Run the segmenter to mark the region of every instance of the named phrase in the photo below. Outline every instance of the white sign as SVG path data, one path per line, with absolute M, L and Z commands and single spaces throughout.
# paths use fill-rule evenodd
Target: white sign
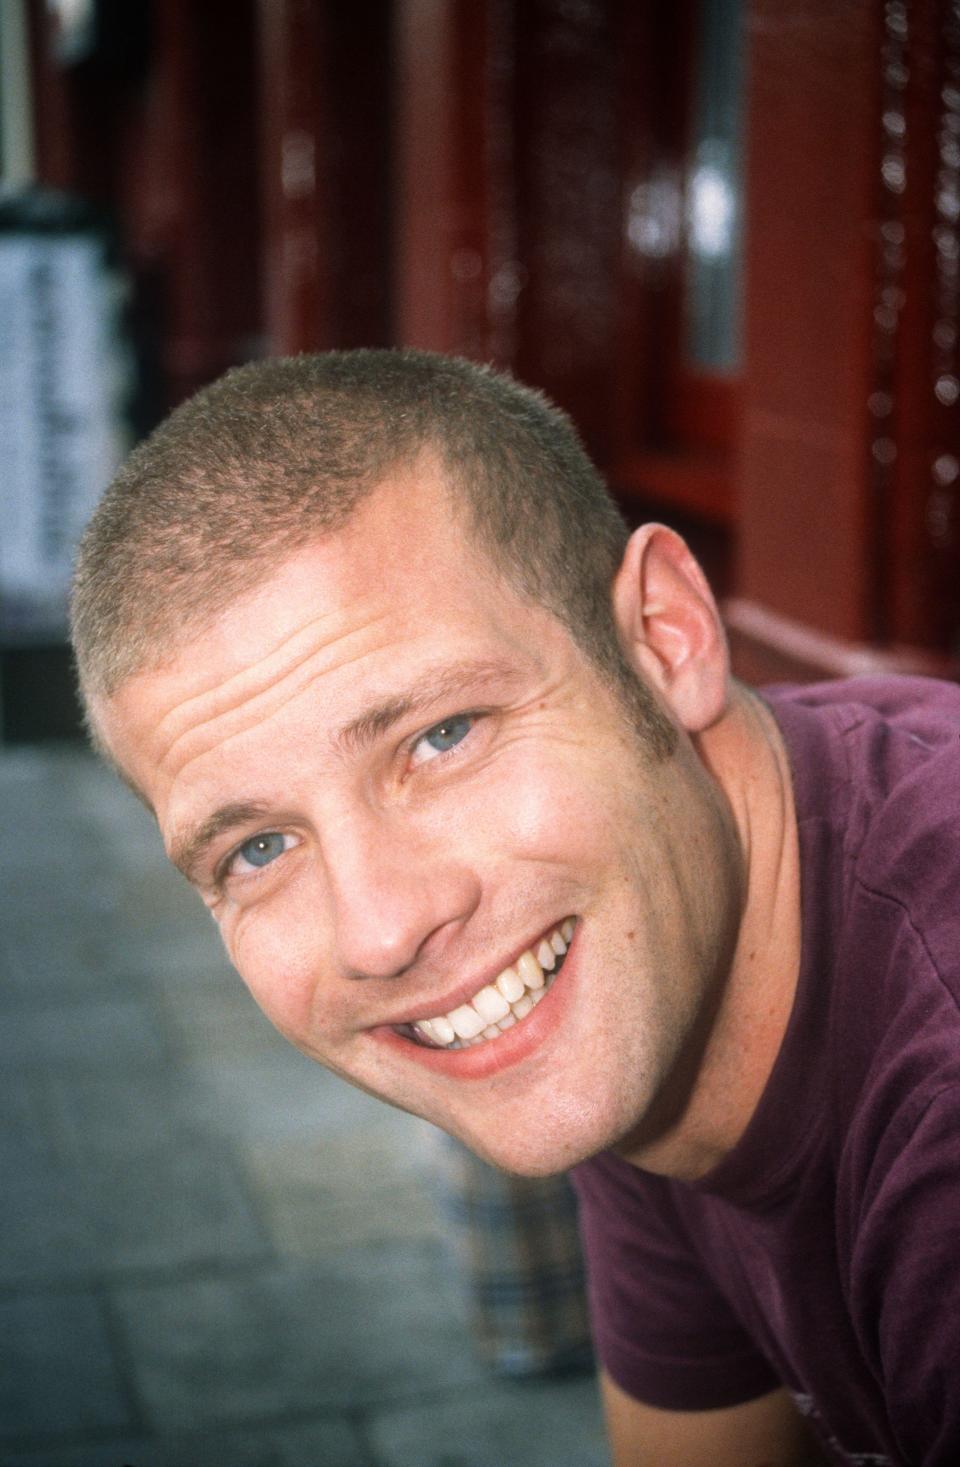
M 64 635 L 73 554 L 81 530 L 119 462 L 125 447 L 120 409 L 126 363 L 117 334 L 116 281 L 104 266 L 102 245 L 94 235 L 54 235 L 0 232 L 0 639 L 6 643 Z

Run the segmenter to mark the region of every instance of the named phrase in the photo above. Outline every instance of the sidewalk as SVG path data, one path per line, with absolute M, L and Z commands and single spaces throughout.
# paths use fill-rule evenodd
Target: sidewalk
M 0 844 L 0 1156 L 4 1188 L 0 1243 L 0 1467 L 518 1467 L 602 1467 L 607 1462 L 593 1383 L 585 1380 L 513 1385 L 491 1379 L 473 1353 L 435 1199 L 436 1139 L 431 1129 L 346 1087 L 286 1045 L 260 1015 L 223 958 L 213 924 L 196 898 L 165 864 L 152 823 L 132 797 L 85 752 L 61 749 L 0 752 L 4 836 Z

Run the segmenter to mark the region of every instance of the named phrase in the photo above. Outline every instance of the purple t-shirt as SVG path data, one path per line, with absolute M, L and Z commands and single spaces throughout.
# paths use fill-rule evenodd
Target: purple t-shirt
M 795 1005 L 771 1078 L 742 1140 L 715 1170 L 693 1186 L 657 1178 L 607 1153 L 576 1168 L 598 1353 L 613 1379 L 632 1396 L 668 1410 L 735 1405 L 785 1383 L 836 1463 L 957 1467 L 960 1451 L 960 687 L 921 679 L 867 678 L 766 693 L 790 753 L 799 825 L 802 902 L 802 959 Z

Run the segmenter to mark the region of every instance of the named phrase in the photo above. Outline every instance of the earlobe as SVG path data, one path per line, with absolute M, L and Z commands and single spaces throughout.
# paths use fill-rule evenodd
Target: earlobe
M 716 604 L 702 571 L 681 537 L 664 525 L 648 524 L 633 533 L 613 587 L 614 614 L 627 657 L 635 671 L 658 690 L 682 726 L 692 733 L 704 730 L 720 717 L 727 706 L 729 670 L 726 642 Z

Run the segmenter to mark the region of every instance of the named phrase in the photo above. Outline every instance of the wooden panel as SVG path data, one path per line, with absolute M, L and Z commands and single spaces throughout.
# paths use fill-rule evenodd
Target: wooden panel
M 400 0 L 398 7 L 398 335 L 401 342 L 454 352 L 510 367 L 571 411 L 594 453 L 609 460 L 609 425 L 614 366 L 615 287 L 620 231 L 617 110 L 621 60 L 614 17 L 622 7 L 592 0 L 571 7 L 562 0 Z
M 957 199 L 960 195 L 960 19 L 954 0 L 919 0 L 907 7 L 856 0 L 838 8 L 827 1 L 753 0 L 748 212 L 747 380 L 741 466 L 742 520 L 737 585 L 753 605 L 854 643 L 912 645 L 948 656 L 960 646 L 960 378 L 957 351 L 960 299 Z
M 333 345 L 332 190 L 327 142 L 330 125 L 330 100 L 323 83 L 327 36 L 325 8 L 311 0 L 259 0 L 260 65 L 260 147 L 264 208 L 265 325 L 270 351 L 283 355 Z
M 504 341 L 498 335 L 496 312 L 491 312 L 491 283 L 502 265 L 494 202 L 503 170 L 510 164 L 494 147 L 500 105 L 490 58 L 505 8 L 491 0 L 399 0 L 397 11 L 397 293 L 396 326 L 399 343 L 503 363 Z
M 870 638 L 869 512 L 864 427 L 869 367 L 871 292 L 871 220 L 877 55 L 873 0 L 852 0 L 840 7 L 828 0 L 753 0 L 750 12 L 750 63 L 746 229 L 746 365 L 739 481 L 741 511 L 737 583 L 746 598 L 840 638 Z
M 259 128 L 265 228 L 263 266 L 266 289 L 266 331 L 269 350 L 280 353 L 386 343 L 390 330 L 390 197 L 389 162 L 391 10 L 387 0 L 367 0 L 346 7 L 327 0 L 260 0 Z
M 877 550 L 884 572 L 876 616 L 884 636 L 960 652 L 960 265 L 960 8 L 951 0 L 925 0 L 910 7 L 908 28 L 898 33 L 888 13 L 882 63 L 882 156 L 877 178 L 881 229 L 877 282 L 878 348 L 877 379 L 871 399 L 874 473 L 884 517 Z
M 115 223 L 137 287 L 135 306 L 141 319 L 149 315 L 163 385 L 152 407 L 155 416 L 254 349 L 260 314 L 258 291 L 259 217 L 256 168 L 252 0 L 210 0 L 201 6 L 182 0 L 166 0 L 158 6 L 99 6 L 94 50 L 70 65 L 57 57 L 54 20 L 41 5 L 30 6 L 34 30 L 39 178 L 100 204 Z
M 743 594 L 778 612 L 800 619 L 834 636 L 870 641 L 871 631 L 866 618 L 871 588 L 863 439 L 852 423 L 846 435 L 830 424 L 822 431 L 812 424 L 756 413 L 749 415 L 744 437 L 737 584 Z
M 840 677 L 888 674 L 923 675 L 960 680 L 960 660 L 907 645 L 883 648 L 833 637 L 752 603 L 732 598 L 720 606 L 726 625 L 734 675 L 748 683 L 761 684 L 778 681 L 804 682 Z
M 256 173 L 249 164 L 256 155 L 254 117 L 237 106 L 237 98 L 250 97 L 253 90 L 253 18 L 251 5 L 219 0 L 198 7 L 187 0 L 168 0 L 156 9 L 156 67 L 151 130 L 153 170 L 130 180 L 136 194 L 130 216 L 139 220 L 138 232 L 163 274 L 164 308 L 163 358 L 171 402 L 181 399 L 250 353 L 252 335 L 260 319 L 257 280 L 259 229 Z
M 716 525 L 734 523 L 737 511 L 732 465 L 739 430 L 740 378 L 696 370 L 684 351 L 685 196 L 689 181 L 694 84 L 698 62 L 697 5 L 689 0 L 668 6 L 646 3 L 624 7 L 618 18 L 621 64 L 618 86 L 620 138 L 621 237 L 614 334 L 615 374 L 611 389 L 611 476 L 621 493 L 659 496 L 665 508 L 700 513 Z
M 621 23 L 623 65 L 620 86 L 623 97 L 620 127 L 621 227 L 617 318 L 614 331 L 616 372 L 613 393 L 613 455 L 615 465 L 640 453 L 667 448 L 662 426 L 666 418 L 667 363 L 676 359 L 682 326 L 680 291 L 681 203 L 685 134 L 686 90 L 680 81 L 687 73 L 685 54 L 686 31 L 679 6 L 639 4 L 627 8 Z
M 576 416 L 577 425 L 593 453 L 605 464 L 610 458 L 610 407 L 613 379 L 613 345 L 617 319 L 616 289 L 621 237 L 620 144 L 623 69 L 618 20 L 622 7 L 605 0 L 580 0 L 575 7 L 563 0 L 531 0 L 516 4 L 516 76 L 515 80 L 517 225 L 523 284 L 518 299 L 517 373 L 523 379 L 535 383 Z
M 707 521 L 721 526 L 729 524 L 732 511 L 728 455 L 697 451 L 656 451 L 628 453 L 616 459 L 613 467 L 616 489 L 631 498 L 660 500 L 668 511 L 696 514 Z
M 143 109 L 143 85 L 151 60 L 153 29 L 146 5 L 108 6 L 101 1 L 93 6 L 93 22 L 82 54 L 64 53 L 58 15 L 51 7 L 28 0 L 25 7 L 29 24 L 38 181 L 103 205 L 112 205 L 121 186 L 120 174 Z

